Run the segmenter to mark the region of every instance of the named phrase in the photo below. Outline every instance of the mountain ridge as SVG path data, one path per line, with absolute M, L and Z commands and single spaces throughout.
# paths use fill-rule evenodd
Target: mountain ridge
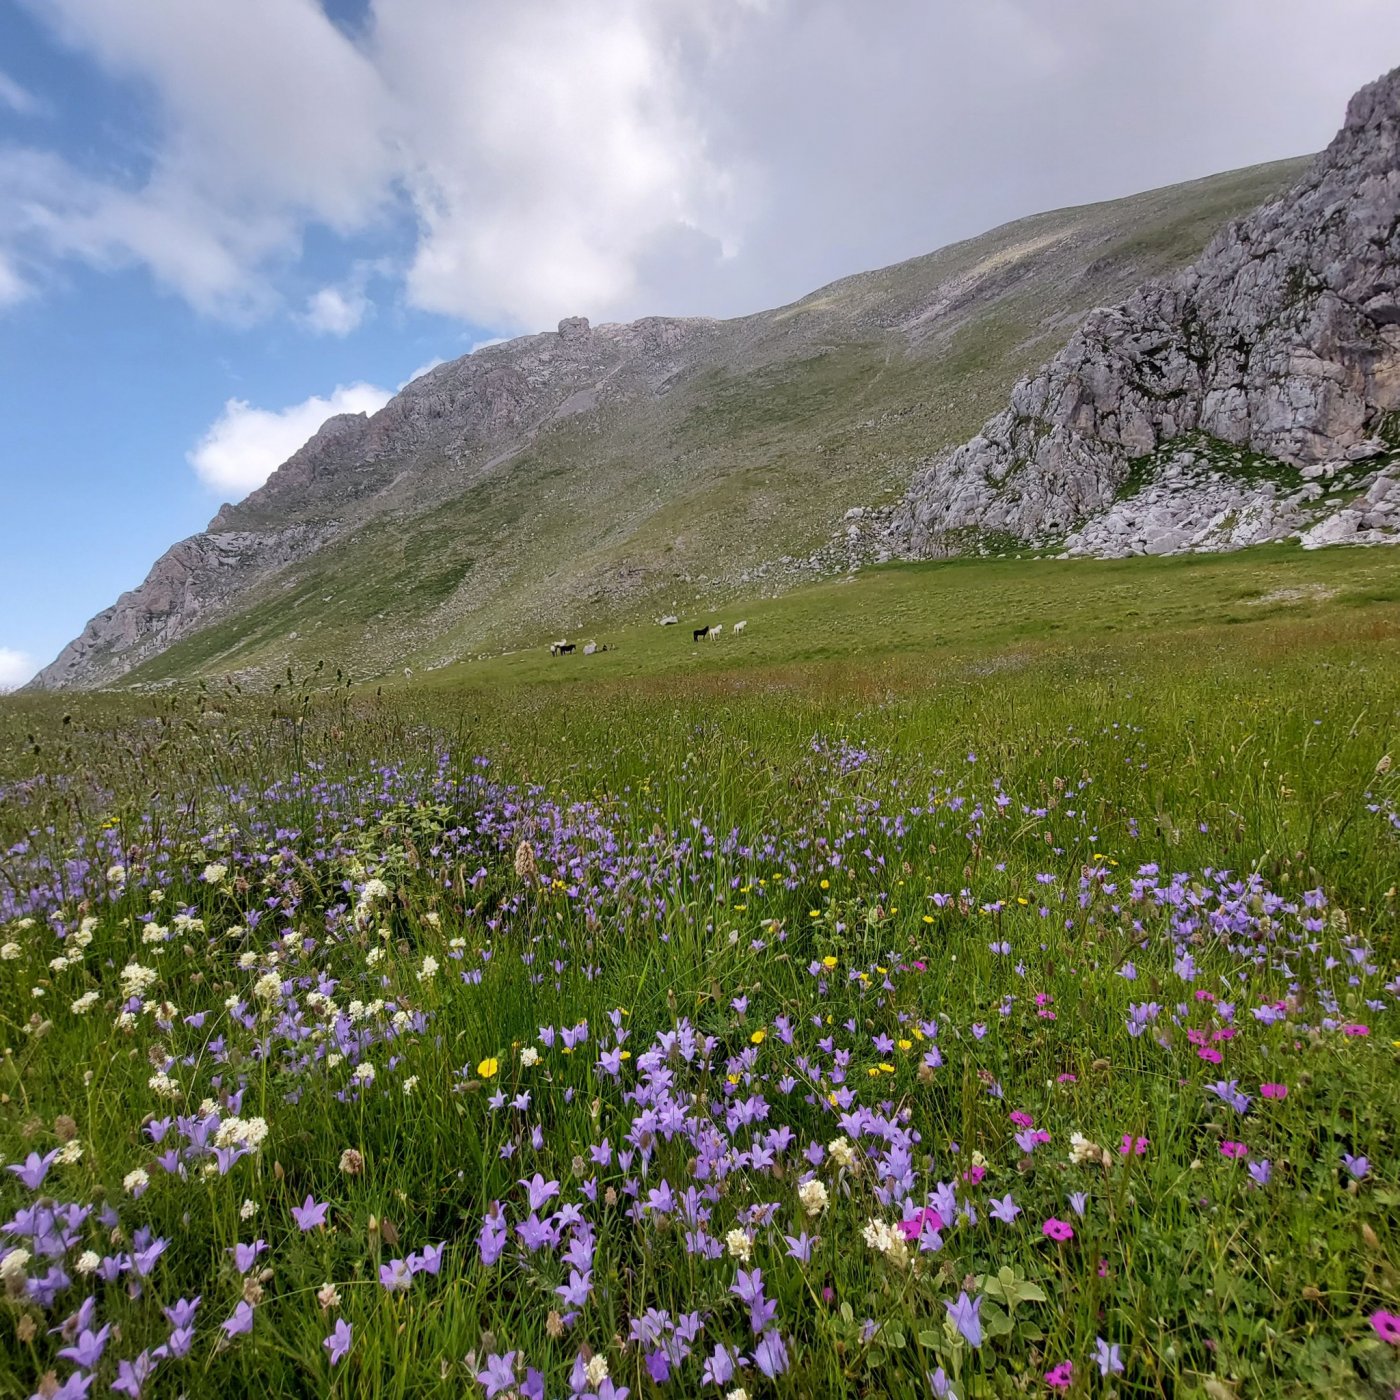
M 727 588 L 777 588 L 855 559 L 833 559 L 827 543 L 845 511 L 875 497 L 897 502 L 928 446 L 964 439 L 1024 372 L 1064 341 L 1086 312 L 1198 253 L 1211 229 L 1286 183 L 1303 163 L 1289 160 L 1095 205 L 1041 213 L 889 268 L 843 277 L 785 306 L 729 320 L 655 317 L 594 327 L 570 317 L 558 329 L 484 348 L 419 376 L 374 416 L 336 416 L 243 502 L 221 506 L 207 531 L 171 546 L 142 585 L 99 614 L 36 680 L 36 686 L 94 686 L 232 671 L 252 680 L 315 650 L 359 659 L 358 670 L 383 670 L 403 659 L 425 665 L 653 604 L 662 609 Z M 383 589 L 366 581 L 389 561 Z

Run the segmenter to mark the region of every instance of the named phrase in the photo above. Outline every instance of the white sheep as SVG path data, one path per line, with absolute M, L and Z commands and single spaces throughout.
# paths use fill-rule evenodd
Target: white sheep
M 747 619 L 734 623 L 731 631 L 735 634 L 741 633 L 747 626 Z

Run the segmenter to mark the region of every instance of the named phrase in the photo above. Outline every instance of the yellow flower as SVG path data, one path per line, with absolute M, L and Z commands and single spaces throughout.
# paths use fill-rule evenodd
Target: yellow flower
M 829 880 L 824 878 L 820 882 L 820 888 L 823 890 L 829 890 Z
M 727 1074 L 727 1081 L 732 1085 L 738 1085 L 740 1081 L 740 1075 L 736 1073 Z
M 485 1079 L 493 1078 L 498 1073 L 499 1067 L 498 1060 L 494 1057 L 488 1057 L 479 1062 L 477 1069 L 477 1073 L 480 1078 Z
M 816 918 L 820 917 L 820 910 L 814 909 L 809 910 L 809 917 Z
M 912 1040 L 902 1038 L 897 1041 L 897 1045 L 900 1050 L 906 1051 L 912 1048 Z
M 833 955 L 826 955 L 822 961 L 824 967 L 829 970 L 836 968 L 838 961 L 837 957 Z
M 895 1074 L 895 1066 L 884 1062 L 881 1062 L 878 1066 L 880 1072 L 888 1074 Z
M 751 1034 L 750 1039 L 751 1043 L 755 1045 L 761 1045 L 766 1037 L 766 1030 L 761 1028 L 756 1030 Z
M 1027 906 L 1029 902 L 1025 897 L 1018 896 L 1016 900 L 1017 904 L 1023 906 Z
M 924 924 L 931 924 L 935 921 L 933 915 L 926 914 L 921 917 Z

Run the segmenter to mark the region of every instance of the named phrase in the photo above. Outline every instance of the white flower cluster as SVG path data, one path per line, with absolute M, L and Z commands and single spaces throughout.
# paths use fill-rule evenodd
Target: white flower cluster
M 839 1168 L 849 1169 L 856 1160 L 856 1153 L 854 1148 L 847 1138 L 843 1135 L 837 1137 L 828 1144 L 827 1150 L 829 1155 Z
M 1076 1131 L 1071 1134 L 1070 1143 L 1069 1162 L 1073 1165 L 1099 1165 L 1110 1166 L 1112 1162 L 1111 1154 Z
M 218 1147 L 227 1147 L 241 1145 L 255 1151 L 262 1145 L 268 1134 L 268 1126 L 266 1120 L 260 1116 L 246 1119 L 234 1116 L 223 1120 L 215 1134 L 215 1142 Z
M 148 1087 L 152 1089 L 158 1097 L 171 1100 L 177 1099 L 182 1095 L 178 1082 L 167 1073 L 160 1070 L 148 1079 Z
M 122 996 L 129 997 L 140 996 L 158 980 L 158 974 L 155 970 L 133 962 L 126 965 L 120 974 Z
M 872 1219 L 863 1227 L 862 1235 L 867 1245 L 883 1255 L 893 1264 L 899 1267 L 906 1267 L 910 1261 L 907 1241 L 899 1230 L 878 1219 Z

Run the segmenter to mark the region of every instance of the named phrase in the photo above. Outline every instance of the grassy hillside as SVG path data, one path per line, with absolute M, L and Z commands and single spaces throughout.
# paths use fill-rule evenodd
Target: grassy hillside
M 553 662 L 532 652 L 361 690 L 315 676 L 260 697 L 221 690 L 0 699 L 0 1160 L 1 1273 L 0 1398 L 91 1374 L 94 1392 L 150 1367 L 149 1394 L 388 1397 L 487 1394 L 842 1396 L 1385 1397 L 1400 1383 L 1396 877 L 1400 859 L 1400 575 L 1388 552 L 1272 550 L 1220 558 L 1058 564 L 992 560 L 880 570 L 750 608 L 747 633 L 699 648 L 670 628 L 618 633 L 615 653 Z M 60 1325 L 82 1305 L 94 1340 L 72 1351 Z
M 922 460 L 966 438 L 1002 405 L 1015 379 L 1058 350 L 1086 309 L 1124 298 L 1143 279 L 1186 263 L 1225 220 L 1256 205 L 1298 175 L 1300 162 L 1283 162 L 1105 204 L 1038 215 L 906 264 L 840 281 L 789 307 L 720 325 L 659 395 L 649 394 L 550 422 L 507 451 L 497 465 L 454 494 L 454 471 L 419 462 L 375 468 L 392 485 L 355 506 L 357 524 L 332 544 L 272 577 L 215 622 L 135 670 L 133 682 L 235 672 L 250 678 L 324 658 L 362 675 L 507 649 L 521 641 L 606 626 L 708 601 L 781 591 L 813 576 L 806 557 L 827 541 L 847 507 L 897 499 Z

